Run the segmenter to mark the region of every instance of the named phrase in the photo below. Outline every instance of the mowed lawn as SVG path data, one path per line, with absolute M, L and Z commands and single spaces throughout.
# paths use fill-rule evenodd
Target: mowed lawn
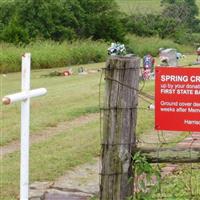
M 77 75 L 78 66 L 72 67 L 75 74 L 69 77 L 46 77 L 44 76 L 55 70 L 61 71 L 65 69 L 32 70 L 31 82 L 32 88 L 46 87 L 48 91 L 47 95 L 43 97 L 39 97 L 31 100 L 31 134 L 37 134 L 49 127 L 56 127 L 60 121 L 67 123 L 82 116 L 92 113 L 96 113 L 96 117 L 92 118 L 88 123 L 82 124 L 78 124 L 65 131 L 59 131 L 56 135 L 46 138 L 46 140 L 32 145 L 30 150 L 30 174 L 31 182 L 38 181 L 53 181 L 58 177 L 64 174 L 68 170 L 80 164 L 91 161 L 93 158 L 98 156 L 100 152 L 100 136 L 99 103 L 99 87 L 101 72 L 91 73 L 87 75 Z M 7 200 L 16 199 L 19 194 L 19 151 L 14 153 L 4 156 L 0 164 L 1 168 L 0 173 L 0 200 Z M 1 116 L 0 120 L 1 130 L 1 145 L 4 146 L 14 140 L 19 140 L 20 136 L 20 103 L 9 106 L 1 106 Z M 138 108 L 138 115 L 137 134 L 145 133 L 154 128 L 154 112 L 147 110 L 149 104 L 140 99 Z M 16 92 L 20 90 L 20 85 L 21 73 L 10 73 L 5 76 L 1 75 L 1 97 L 6 94 Z M 105 63 L 99 63 L 97 64 L 81 65 L 88 70 L 96 70 L 105 67 Z M 146 81 L 143 91 L 154 94 L 154 81 Z M 185 64 L 190 63 L 195 60 L 195 56 L 188 56 L 180 63 Z M 104 77 L 102 77 L 101 96 L 101 102 L 103 101 L 104 83 Z M 141 82 L 140 88 L 144 85 Z
M 46 77 L 42 75 L 47 75 L 51 72 L 56 70 L 59 71 L 62 71 L 66 69 L 52 69 L 46 70 L 32 71 L 31 78 L 31 89 L 42 87 L 47 88 L 48 92 L 46 96 L 37 98 L 31 100 L 31 133 L 37 133 L 45 127 L 54 126 L 59 122 L 69 120 L 82 115 L 86 113 L 94 112 L 98 112 L 98 90 L 99 86 L 100 72 L 94 74 L 82 75 L 77 75 L 78 67 L 74 67 L 74 71 L 76 75 L 71 76 L 67 77 Z M 20 118 L 20 103 L 17 103 L 10 106 L 3 106 L 2 109 L 1 130 L 3 133 L 1 140 L 1 145 L 3 145 L 19 138 L 19 134 L 20 126 L 19 122 Z M 5 76 L 1 76 L 1 96 L 12 93 L 19 92 L 20 90 L 20 85 L 21 73 L 10 73 Z M 104 63 L 99 64 L 92 64 L 87 66 L 89 70 L 89 68 L 95 69 L 104 67 Z
M 97 117 L 92 118 L 90 122 L 80 125 L 76 123 L 76 126 L 61 132 L 51 137 L 47 137 L 45 141 L 31 145 L 30 154 L 30 174 L 31 182 L 38 181 L 52 181 L 63 174 L 68 170 L 80 164 L 91 161 L 93 158 L 98 156 L 100 151 L 100 136 L 99 103 L 99 85 L 101 72 L 91 73 L 87 75 L 77 75 L 78 66 L 72 68 L 76 74 L 69 77 L 46 77 L 44 76 L 55 70 L 64 70 L 64 68 L 60 69 L 37 70 L 31 72 L 31 88 L 45 87 L 49 91 L 46 96 L 36 98 L 31 100 L 31 134 L 37 134 L 47 127 L 56 127 L 59 122 L 63 122 L 67 123 L 74 119 L 92 113 L 96 113 Z M 17 199 L 19 192 L 19 152 L 15 152 L 3 157 L 0 162 L 1 169 L 0 172 L 0 200 L 6 200 Z M 5 146 L 12 141 L 19 140 L 20 136 L 20 103 L 7 106 L 1 106 L 1 116 L 0 120 L 1 130 L 1 146 Z M 138 134 L 142 133 L 153 128 L 153 112 L 146 110 L 148 103 L 140 101 L 138 113 L 138 125 L 137 130 Z M 1 97 L 7 94 L 20 91 L 20 85 L 21 73 L 10 73 L 5 76 L 1 75 Z M 96 70 L 106 66 L 104 62 L 96 64 L 82 65 L 84 68 Z M 149 81 L 145 86 L 144 90 L 153 93 L 154 91 L 154 81 Z M 104 80 L 102 77 L 101 95 L 103 98 L 104 84 Z
M 60 76 L 51 77 L 45 76 L 54 71 L 62 71 L 67 68 L 57 69 L 33 70 L 31 74 L 31 89 L 42 87 L 46 87 L 48 92 L 46 96 L 35 98 L 31 100 L 31 134 L 36 134 L 46 127 L 54 127 L 60 122 L 70 120 L 85 114 L 99 112 L 99 85 L 101 74 L 102 72 L 93 73 L 93 71 L 104 67 L 105 63 L 100 63 L 96 64 L 82 65 L 86 70 L 92 70 L 92 73 L 88 73 L 88 75 L 78 75 L 78 68 L 79 66 L 73 67 L 74 75 L 68 77 Z M 0 126 L 2 134 L 0 145 L 2 146 L 12 141 L 20 138 L 20 102 L 7 106 L 1 106 L 1 120 Z M 20 91 L 21 73 L 10 73 L 5 75 L 1 75 L 1 97 Z M 143 89 L 153 91 L 155 86 L 149 83 L 151 87 L 147 86 Z M 103 79 L 101 90 L 103 92 L 104 79 Z

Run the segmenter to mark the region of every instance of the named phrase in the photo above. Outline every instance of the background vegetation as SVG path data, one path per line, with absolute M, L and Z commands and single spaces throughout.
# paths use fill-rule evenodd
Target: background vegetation
M 61 0 L 56 1 L 52 0 L 40 0 L 36 1 L 32 0 L 17 0 L 13 1 L 5 1 L 0 4 L 0 39 L 3 41 L 9 42 L 17 44 L 20 43 L 29 43 L 29 42 L 39 38 L 46 39 L 51 39 L 57 41 L 69 40 L 92 37 L 94 39 L 100 39 L 122 41 L 125 34 L 122 24 L 120 20 L 120 15 L 117 9 L 117 3 L 113 0 Z
M 190 44 L 198 41 L 200 37 L 190 33 L 199 33 L 200 29 L 200 20 L 198 19 L 199 11 L 195 0 L 158 0 L 144 1 L 146 2 L 135 0 L 132 1 L 128 0 L 124 1 L 118 0 L 65 0 L 61 1 L 47 0 L 40 0 L 36 2 L 33 0 L 17 0 L 11 1 L 9 0 L 0 2 L 0 40 L 16 44 L 25 44 L 38 39 L 49 39 L 57 41 L 91 38 L 95 40 L 99 39 L 103 39 L 107 41 L 124 41 L 124 38 L 127 33 L 133 33 L 139 36 L 158 36 L 161 38 L 171 38 L 176 42 L 181 44 L 188 43 Z
M 16 46 L 12 44 L 5 43 L 1 43 L 0 48 L 0 72 L 3 73 L 20 71 L 21 67 L 21 55 L 25 52 L 32 52 L 32 69 L 52 68 L 67 67 L 72 67 L 76 64 L 82 64 L 100 62 L 104 62 L 107 57 L 107 49 L 110 45 L 110 43 L 102 41 L 93 41 L 88 39 L 86 40 L 79 40 L 72 42 L 67 42 L 67 41 L 60 43 L 52 41 L 38 41 L 25 46 Z M 169 39 L 161 39 L 157 36 L 146 37 L 142 37 L 131 34 L 126 36 L 127 43 L 127 47 L 129 47 L 129 51 L 142 57 L 145 54 L 150 52 L 154 56 L 158 56 L 158 50 L 160 47 L 167 48 L 177 48 L 180 52 L 189 53 L 193 53 L 194 49 L 192 46 L 186 45 L 181 45 L 176 43 Z
M 151 0 L 145 1 L 137 0 L 38 0 L 0 0 L 0 73 L 20 71 L 21 55 L 28 50 L 32 55 L 32 69 L 38 69 L 32 72 L 32 88 L 44 86 L 48 89 L 48 95 L 39 99 L 32 100 L 31 134 L 37 134 L 47 127 L 55 127 L 61 122 L 68 122 L 87 114 L 99 112 L 98 92 L 100 73 L 90 74 L 86 76 L 77 75 L 78 67 L 82 66 L 87 69 L 95 70 L 104 67 L 104 63 L 94 63 L 105 61 L 107 56 L 107 49 L 111 42 L 124 42 L 130 51 L 141 56 L 149 52 L 156 56 L 160 47 L 171 47 L 185 53 L 193 53 L 195 44 L 200 42 L 199 30 L 199 16 L 198 8 L 200 4 L 199 0 Z M 91 161 L 93 157 L 98 156 L 100 143 L 99 136 L 99 121 L 94 117 L 89 123 L 73 127 L 65 132 L 60 132 L 55 136 L 48 138 L 44 141 L 37 144 L 31 145 L 31 182 L 48 180 L 53 181 L 67 170 L 79 164 Z M 5 200 L 16 199 L 19 194 L 19 152 L 15 152 L 2 158 L 0 162 L 1 169 L 0 199 Z M 19 140 L 20 103 L 6 107 L 1 107 L 1 128 L 2 134 L 0 145 L 3 146 Z M 187 183 L 182 184 L 183 180 L 187 180 L 187 169 L 183 169 L 180 176 L 171 176 L 163 182 L 164 193 L 169 193 L 175 196 L 187 193 Z M 20 73 L 10 73 L 1 77 L 1 96 L 20 90 Z M 153 112 L 147 112 L 145 109 L 139 109 L 137 133 L 141 134 L 152 129 L 154 117 Z M 74 76 L 66 77 L 54 77 L 44 76 L 55 70 L 61 71 L 65 70 L 67 66 L 73 67 Z M 145 86 L 144 91 L 154 94 L 154 81 L 149 81 Z M 195 56 L 186 56 L 182 64 L 189 64 L 195 60 Z M 147 195 L 150 199 L 154 198 L 158 192 L 156 187 Z M 140 100 L 139 107 L 144 108 L 149 106 Z M 192 176 L 199 178 L 199 171 Z M 51 69 L 38 70 L 41 68 L 55 68 Z M 82 63 L 92 63 L 86 66 Z M 82 64 L 77 66 L 74 64 Z
M 0 73 L 20 71 L 20 57 L 26 51 L 31 51 L 33 60 L 32 69 L 59 67 L 70 65 L 105 61 L 108 48 L 111 42 L 123 42 L 128 48 L 128 53 L 134 53 L 142 56 L 149 52 L 156 57 L 159 47 L 170 47 L 175 48 L 184 53 L 192 53 L 200 41 L 199 24 L 199 14 L 198 9 L 199 1 L 177 0 L 153 0 L 149 1 L 131 0 L 69 0 L 58 1 L 50 0 L 39 0 L 36 4 L 34 0 L 0 0 Z
M 61 67 L 77 64 L 83 64 L 88 63 L 101 62 L 105 61 L 107 54 L 107 49 L 106 51 L 108 45 L 104 42 L 96 41 L 92 41 L 89 39 L 87 40 L 78 40 L 71 43 L 66 41 L 61 43 L 56 42 L 52 41 L 38 41 L 28 45 L 24 47 L 18 47 L 12 44 L 2 43 L 0 46 L 0 69 L 2 73 L 20 71 L 21 67 L 21 55 L 25 52 L 31 52 L 32 56 L 32 69 L 50 68 Z

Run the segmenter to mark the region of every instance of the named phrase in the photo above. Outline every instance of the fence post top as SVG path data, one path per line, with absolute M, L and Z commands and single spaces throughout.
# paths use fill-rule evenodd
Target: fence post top
M 127 54 L 129 55 L 121 56 L 123 55 L 110 56 L 109 59 L 115 59 L 113 60 L 117 59 L 128 60 L 138 58 L 136 59 L 140 59 L 137 55 L 133 54 Z

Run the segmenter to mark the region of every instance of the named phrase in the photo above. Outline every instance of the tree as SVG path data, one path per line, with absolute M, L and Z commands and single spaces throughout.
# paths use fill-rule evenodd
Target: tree
M 165 8 L 163 11 L 163 16 L 174 19 L 177 21 L 177 25 L 180 24 L 184 24 L 190 27 L 193 27 L 197 17 L 199 13 L 198 7 L 195 0 L 162 0 L 162 2 L 165 6 Z
M 79 38 L 86 38 L 90 37 L 96 39 L 114 40 L 118 41 L 123 40 L 125 34 L 124 33 L 123 26 L 120 20 L 120 14 L 117 10 L 115 0 L 44 0 L 16 0 L 9 3 L 5 3 L 0 6 L 0 11 L 2 11 L 0 15 L 0 36 L 1 40 L 12 42 L 17 42 L 23 37 L 23 33 L 26 39 L 28 34 L 27 42 L 39 38 L 50 39 L 60 41 L 67 39 L 68 40 Z M 12 30 L 16 37 L 11 37 Z
M 124 27 L 122 23 L 121 22 L 121 14 L 118 10 L 117 4 L 116 4 L 115 0 L 79 0 L 79 2 L 81 6 L 85 12 L 84 18 L 85 20 L 84 35 L 88 37 L 92 37 L 91 36 L 95 39 L 99 39 L 103 38 L 107 40 L 123 41 L 123 39 L 125 35 Z

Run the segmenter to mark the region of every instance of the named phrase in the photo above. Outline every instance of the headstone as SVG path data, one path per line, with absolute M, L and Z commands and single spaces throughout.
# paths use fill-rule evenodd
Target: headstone
M 168 48 L 169 49 L 165 49 L 161 50 L 159 55 L 161 62 L 161 66 L 177 66 L 178 64 L 177 55 L 177 51 L 176 49 Z

